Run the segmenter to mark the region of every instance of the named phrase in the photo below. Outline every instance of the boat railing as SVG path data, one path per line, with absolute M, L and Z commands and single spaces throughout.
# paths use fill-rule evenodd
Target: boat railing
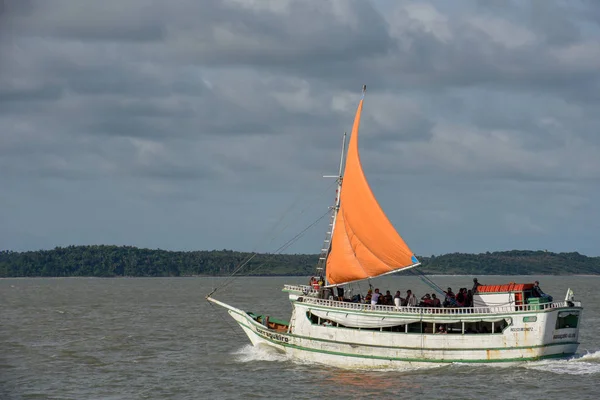
M 284 291 L 293 292 L 297 292 L 312 296 L 316 295 L 320 292 L 308 285 L 295 285 L 285 284 L 283 290 Z
M 581 302 L 569 302 L 561 301 L 549 303 L 535 304 L 518 304 L 495 306 L 461 307 L 422 307 L 378 305 L 374 305 L 362 303 L 345 302 L 341 301 L 321 299 L 305 296 L 298 300 L 304 303 L 346 310 L 369 311 L 374 311 L 390 313 L 417 314 L 438 314 L 445 315 L 468 314 L 491 314 L 538 311 L 547 309 L 568 307 L 581 306 Z

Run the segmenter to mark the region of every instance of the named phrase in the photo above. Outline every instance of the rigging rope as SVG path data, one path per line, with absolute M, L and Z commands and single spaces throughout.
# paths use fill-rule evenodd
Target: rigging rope
M 265 264 L 294 243 L 307 231 L 311 228 L 318 223 L 330 213 L 329 208 L 326 212 L 296 235 L 281 246 L 271 255 L 271 257 L 265 260 L 260 264 L 251 270 L 249 273 L 255 272 L 258 268 L 263 267 Z M 212 292 L 206 297 L 209 297 L 217 291 L 229 285 L 234 279 L 234 275 L 238 273 L 243 267 L 247 265 L 250 260 L 255 257 L 259 253 L 254 253 L 252 257 L 236 268 L 232 274 L 219 286 L 212 290 Z
M 294 222 L 307 210 L 315 203 L 318 198 L 322 197 L 325 193 L 330 191 L 335 182 L 327 187 L 324 191 L 314 198 L 312 202 L 307 202 L 308 205 L 303 209 L 300 212 L 295 218 L 273 235 L 267 245 L 269 245 Z M 241 261 L 228 278 L 225 283 L 212 290 L 208 296 L 212 295 L 218 290 L 222 288 L 229 283 L 228 281 L 254 258 L 259 254 L 256 251 L 260 243 L 258 243 L 247 257 L 247 258 Z M 259 242 L 262 242 L 269 234 L 269 232 L 274 230 L 291 210 L 297 205 L 302 198 L 300 195 L 293 204 L 289 207 L 286 210 L 277 221 L 276 221 L 271 229 L 265 233 Z M 284 250 L 280 247 L 276 252 Z M 322 215 L 315 223 L 324 217 Z M 309 227 L 313 226 L 315 224 L 311 224 Z M 256 271 L 256 268 L 250 272 Z M 264 266 L 264 262 L 260 266 Z
M 438 292 L 438 294 L 442 295 L 453 305 L 459 305 L 455 298 L 447 297 L 445 291 L 438 285 L 434 281 L 429 278 L 420 270 L 415 267 L 409 270 L 408 270 L 411 274 L 416 275 L 426 284 L 434 290 Z
M 273 225 L 261 238 L 254 247 L 250 253 L 247 259 L 243 260 L 236 268 L 236 272 L 241 265 L 242 267 L 245 265 L 253 258 L 257 255 L 256 251 L 263 241 L 265 241 L 270 232 L 275 230 L 276 227 L 279 226 L 289 212 L 299 203 L 303 196 L 299 196 L 284 212 Z M 294 222 L 307 210 L 315 203 L 316 199 L 324 195 L 324 193 L 329 191 L 334 184 L 330 184 L 320 195 L 315 197 L 312 202 L 307 202 L 308 205 L 303 209 L 300 212 L 295 218 L 276 232 L 273 235 L 266 245 L 268 246 Z
M 225 319 L 222 314 L 223 313 L 217 312 L 216 308 L 213 303 L 209 302 L 208 302 L 210 305 L 213 312 L 213 313 L 217 314 L 236 335 L 237 336 L 240 338 L 244 337 L 243 336 L 239 334 L 239 332 L 234 328 L 236 327 L 231 325 L 229 318 Z

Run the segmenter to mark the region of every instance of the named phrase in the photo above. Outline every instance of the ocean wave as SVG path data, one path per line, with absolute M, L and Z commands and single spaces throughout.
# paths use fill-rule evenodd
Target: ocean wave
M 582 355 L 577 355 L 567 359 L 551 360 L 545 360 L 530 362 L 525 365 L 525 368 L 555 373 L 555 374 L 582 375 L 587 375 L 600 374 L 600 350 Z

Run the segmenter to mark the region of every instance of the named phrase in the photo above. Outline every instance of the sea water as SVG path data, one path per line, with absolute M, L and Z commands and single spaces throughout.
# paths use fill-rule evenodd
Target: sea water
M 560 301 L 569 286 L 584 306 L 578 354 L 568 359 L 493 365 L 445 364 L 416 369 L 356 370 L 297 362 L 270 348 L 251 346 L 246 336 L 224 309 L 206 302 L 204 296 L 227 281 L 223 278 L 198 277 L 184 278 L 46 278 L 0 279 L 0 399 L 300 399 L 411 398 L 496 399 L 597 399 L 600 392 L 597 384 L 600 380 L 600 277 L 571 276 L 567 277 L 541 276 L 522 277 L 478 276 L 480 283 L 487 284 L 539 281 L 543 290 Z M 291 309 L 286 293 L 280 292 L 284 283 L 305 284 L 307 279 L 298 277 L 252 278 L 242 277 L 216 292 L 215 297 L 245 310 L 288 319 Z M 415 276 L 395 276 L 372 281 L 382 292 L 411 289 L 419 296 L 434 292 L 430 284 Z M 471 287 L 472 276 L 430 276 L 434 283 L 444 288 Z M 360 290 L 366 292 L 368 285 L 364 282 Z

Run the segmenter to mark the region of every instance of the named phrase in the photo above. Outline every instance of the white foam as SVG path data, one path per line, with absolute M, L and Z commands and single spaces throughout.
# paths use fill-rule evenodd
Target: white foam
M 568 359 L 554 360 L 544 360 L 528 363 L 524 366 L 526 368 L 550 372 L 561 375 L 565 374 L 572 375 L 585 375 L 600 374 L 600 350 L 582 355 L 577 355 Z
M 577 355 L 567 359 L 554 359 L 535 361 L 524 363 L 504 363 L 486 364 L 485 367 L 498 368 L 508 368 L 517 365 L 521 367 L 529 369 L 549 372 L 561 375 L 585 375 L 600 374 L 600 351 L 591 352 L 583 355 Z M 287 362 L 291 361 L 298 365 L 308 364 L 312 365 L 313 363 L 295 359 L 269 346 L 260 345 L 258 346 L 247 344 L 232 353 L 235 357 L 237 361 L 243 363 L 260 361 L 273 362 Z M 415 371 L 421 369 L 423 370 L 441 368 L 450 366 L 448 364 L 424 363 L 407 363 L 406 366 L 399 364 L 392 367 L 342 367 L 342 369 L 354 370 L 352 369 L 378 371 L 382 372 L 387 371 L 401 372 L 405 370 Z M 451 366 L 456 366 L 473 365 L 468 363 L 452 363 Z
M 578 360 L 595 360 L 600 361 L 600 350 L 592 353 L 589 353 L 589 352 L 579 357 Z
M 260 361 L 275 362 L 291 362 L 297 365 L 315 366 L 315 361 L 302 360 L 294 358 L 290 355 L 284 354 L 270 346 L 264 345 L 255 346 L 247 344 L 232 353 L 235 357 L 236 361 L 244 363 Z M 334 365 L 323 363 L 316 363 L 319 365 L 327 365 L 330 367 L 336 367 L 345 370 L 357 370 L 379 372 L 396 372 L 421 370 L 435 369 L 448 366 L 448 364 L 424 363 L 413 363 L 407 362 L 405 363 L 398 363 L 393 366 L 375 367 L 342 364 L 343 365 Z
M 246 363 L 247 362 L 263 361 L 276 362 L 288 361 L 288 356 L 269 346 L 255 346 L 248 344 L 232 353 L 236 358 L 237 361 Z

